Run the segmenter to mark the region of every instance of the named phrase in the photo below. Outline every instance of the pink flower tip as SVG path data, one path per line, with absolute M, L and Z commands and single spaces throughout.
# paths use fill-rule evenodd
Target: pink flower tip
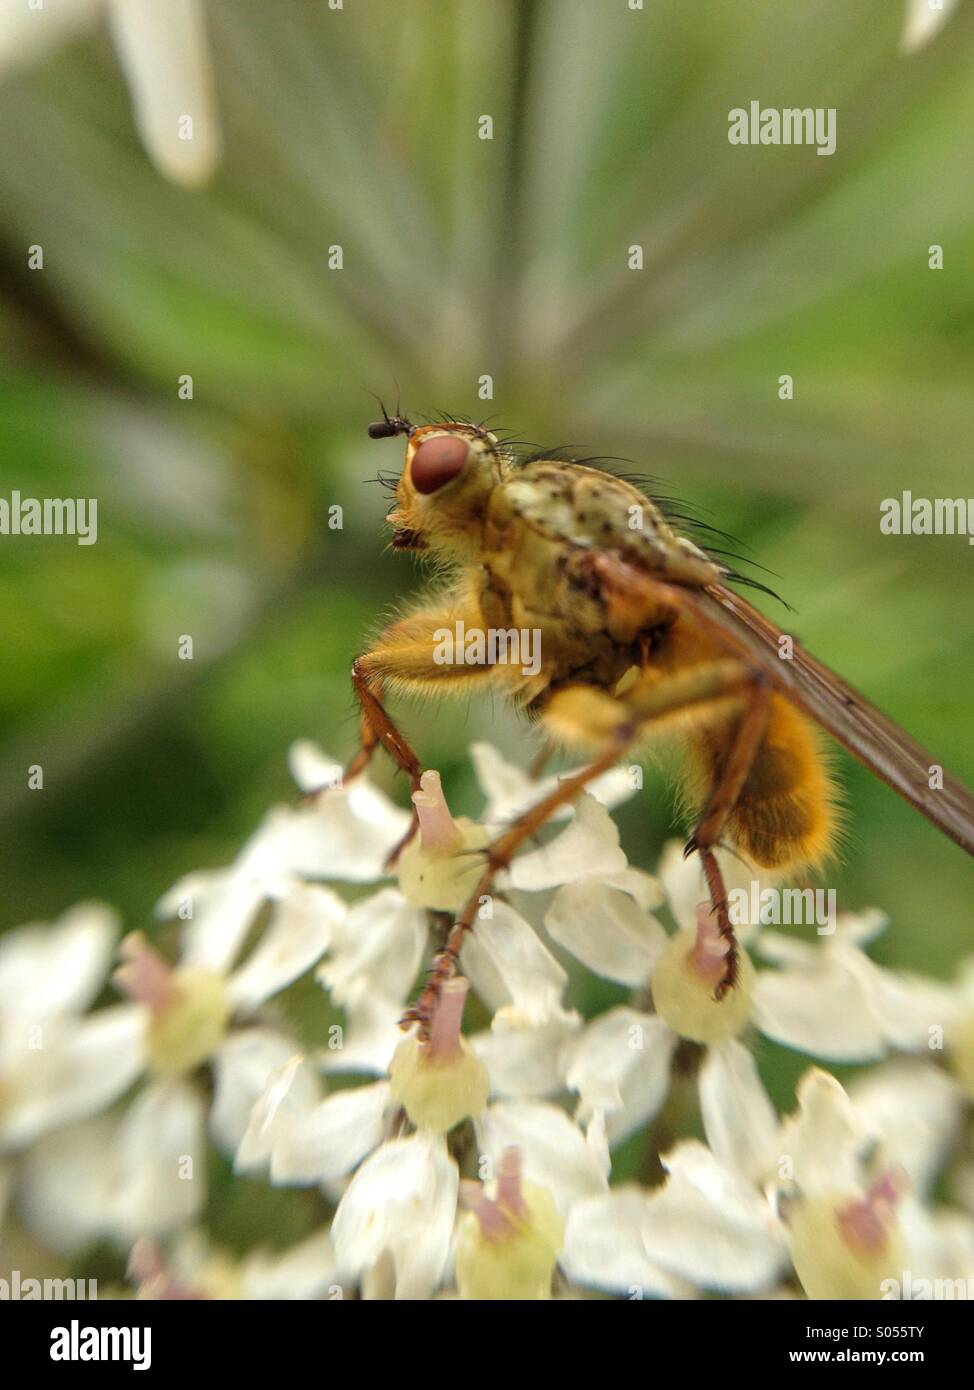
M 419 823 L 420 842 L 423 850 L 434 855 L 449 853 L 455 847 L 458 836 L 458 832 L 443 793 L 439 772 L 429 769 L 421 775 L 421 788 L 412 794 L 412 800 L 415 807 Z

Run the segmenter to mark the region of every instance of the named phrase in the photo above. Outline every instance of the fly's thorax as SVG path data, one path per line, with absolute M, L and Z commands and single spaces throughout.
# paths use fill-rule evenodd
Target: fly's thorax
M 545 459 L 511 472 L 495 490 L 490 501 L 490 517 L 500 533 L 520 526 L 546 537 L 591 550 L 600 548 L 621 553 L 640 567 L 671 581 L 704 585 L 718 581 L 722 571 L 701 549 L 672 529 L 658 505 L 626 480 L 584 465 Z

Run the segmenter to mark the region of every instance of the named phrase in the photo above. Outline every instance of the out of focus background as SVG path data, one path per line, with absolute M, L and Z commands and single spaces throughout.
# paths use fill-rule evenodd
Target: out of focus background
M 183 81 L 163 46 L 154 61 L 147 1 L 3 0 L 0 47 L 0 495 L 97 497 L 98 542 L 0 536 L 0 925 L 50 917 L 81 898 L 113 902 L 130 928 L 148 923 L 158 895 L 186 870 L 228 862 L 271 801 L 293 797 L 285 751 L 304 736 L 344 759 L 356 744 L 348 669 L 366 634 L 422 579 L 408 557 L 386 554 L 379 469 L 399 469 L 402 444 L 365 438 L 377 403 L 492 417 L 522 438 L 626 458 L 746 545 L 798 616 L 760 596 L 758 603 L 973 783 L 974 555 L 965 537 L 883 537 L 878 526 L 883 497 L 966 497 L 970 486 L 974 363 L 974 4 L 963 1 L 925 45 L 903 49 L 906 5 L 893 0 L 648 0 L 641 11 L 620 0 L 345 0 L 201 0 L 215 84 L 212 110 L 197 130 L 200 167 L 170 167 L 153 143 L 152 80 Z M 883 905 L 893 919 L 878 956 L 946 976 L 971 940 L 971 862 L 869 775 L 840 758 L 849 811 L 842 862 L 829 878 L 847 906 Z M 480 803 L 464 750 L 482 736 L 527 762 L 536 745 L 498 706 L 474 700 L 440 709 L 403 705 L 396 712 L 427 763 L 441 769 L 454 809 L 476 813 Z M 755 99 L 765 107 L 836 107 L 837 150 L 729 145 L 728 112 Z M 619 812 L 630 857 L 648 867 L 678 826 L 667 781 L 649 777 L 642 799 Z M 378 762 L 378 780 L 405 800 L 405 788 Z M 180 635 L 194 636 L 194 660 L 177 659 Z M 44 790 L 28 789 L 28 766 L 41 764 Z M 794 400 L 779 399 L 781 375 L 794 377 Z M 943 269 L 929 269 L 930 246 L 943 246 Z

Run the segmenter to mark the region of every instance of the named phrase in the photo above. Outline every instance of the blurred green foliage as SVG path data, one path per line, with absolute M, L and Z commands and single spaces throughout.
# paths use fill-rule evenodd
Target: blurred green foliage
M 879 501 L 902 491 L 943 498 L 970 493 L 974 312 L 974 187 L 970 172 L 974 6 L 965 5 L 931 47 L 907 59 L 898 50 L 902 8 L 891 0 L 660 0 L 635 13 L 621 0 L 362 0 L 332 12 L 318 0 L 211 0 L 207 5 L 227 155 L 212 187 L 192 193 L 167 184 L 144 157 L 106 33 L 93 29 L 0 87 L 0 492 L 99 498 L 99 544 L 81 549 L 65 538 L 0 539 L 0 868 L 2 925 L 52 915 L 84 896 L 114 902 L 130 927 L 146 923 L 158 894 L 185 870 L 227 862 L 271 801 L 292 796 L 284 755 L 293 738 L 310 736 L 345 757 L 356 739 L 347 669 L 369 630 L 421 581 L 407 559 L 384 554 L 384 494 L 367 480 L 399 464 L 401 444 L 366 440 L 373 391 L 416 412 L 435 408 L 494 417 L 523 437 L 631 459 L 749 546 L 796 609 L 799 636 L 973 783 L 971 551 L 963 537 L 891 538 L 879 534 Z M 870 776 L 841 758 L 849 819 L 842 862 L 830 877 L 849 907 L 878 903 L 893 917 L 880 957 L 946 975 L 971 943 L 971 862 Z M 481 736 L 526 761 L 532 741 L 502 709 L 477 699 L 441 710 L 414 706 L 400 713 L 427 763 L 439 767 L 457 810 L 479 809 L 464 749 Z M 749 103 L 837 108 L 838 150 L 729 146 L 728 110 Z M 621 812 L 627 851 L 647 867 L 676 826 L 667 784 L 651 777 L 641 802 Z M 782 1101 L 803 1061 L 766 1047 L 769 1080 Z M 604 987 L 576 979 L 579 1003 L 591 1009 Z M 44 272 L 27 270 L 27 246 L 44 245 Z M 179 634 L 194 634 L 195 660 L 177 660 Z M 44 792 L 27 790 L 27 767 L 43 764 Z M 795 400 L 778 399 L 780 374 L 794 375 Z M 180 374 L 193 374 L 193 402 L 177 399 Z M 628 247 L 644 246 L 644 270 L 627 269 Z M 928 269 L 930 244 L 944 245 L 944 269 Z M 493 402 L 477 400 L 481 374 L 493 376 Z M 494 139 L 477 138 L 483 113 L 494 117 Z M 344 269 L 327 268 L 332 245 L 343 246 Z M 343 530 L 326 525 L 333 504 L 344 507 Z

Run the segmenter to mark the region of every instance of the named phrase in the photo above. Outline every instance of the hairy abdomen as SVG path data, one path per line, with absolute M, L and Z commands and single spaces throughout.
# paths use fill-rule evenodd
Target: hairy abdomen
M 767 731 L 738 801 L 728 821 L 726 836 L 759 867 L 781 871 L 820 864 L 834 847 L 837 825 L 837 791 L 818 732 L 801 713 L 782 697 L 773 694 Z M 738 721 L 736 717 L 695 728 L 690 735 L 692 761 L 691 792 L 700 805 L 704 805 L 725 764 Z

